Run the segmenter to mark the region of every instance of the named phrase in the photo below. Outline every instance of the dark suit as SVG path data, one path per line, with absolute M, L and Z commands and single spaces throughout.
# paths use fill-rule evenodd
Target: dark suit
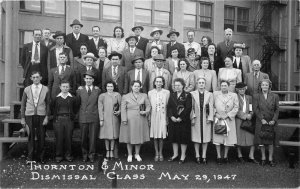
M 33 42 L 25 44 L 22 50 L 22 53 L 21 58 L 22 56 L 21 64 L 24 71 L 23 70 L 24 83 L 24 87 L 26 87 L 32 84 L 32 82 L 30 78 L 33 71 L 38 71 L 41 73 L 42 77 L 41 83 L 44 85 L 47 85 L 48 77 L 47 63 L 48 51 L 47 47 L 42 44 L 40 44 L 40 51 L 39 55 L 40 59 L 40 63 L 38 64 L 33 64 L 31 63 L 32 57 L 32 48 Z
M 131 85 L 130 87 L 131 81 L 134 81 L 136 77 L 135 74 L 135 69 L 131 70 L 127 72 L 127 77 L 125 77 L 126 81 L 125 82 L 125 89 L 124 93 L 126 94 L 130 92 L 131 90 Z M 149 88 L 149 72 L 144 69 L 142 69 L 142 86 L 141 91 L 142 93 L 146 93 L 147 95 Z
M 96 89 L 94 86 L 90 95 L 89 95 L 85 86 L 83 86 L 83 89 L 78 89 L 76 93 L 80 105 L 79 114 L 79 121 L 81 132 L 81 145 L 83 158 L 86 159 L 88 155 L 89 159 L 94 158 L 96 149 L 96 140 L 99 134 L 99 123 L 98 102 L 98 98 L 100 94 L 100 89 Z
M 171 47 L 171 43 L 170 41 L 167 45 L 167 55 L 166 59 L 167 58 L 171 57 L 171 51 L 175 48 L 179 49 L 178 50 L 178 58 L 185 58 L 185 49 L 184 45 L 178 42 L 177 42 L 172 46 Z
M 146 38 L 144 38 L 140 36 L 140 38 L 136 44 L 136 47 L 142 50 L 144 54 L 145 56 L 145 54 L 147 43 L 150 41 Z
M 143 51 L 137 48 L 135 48 L 134 53 L 131 54 L 130 52 L 130 48 L 128 48 L 124 50 L 122 54 L 121 66 L 124 66 L 126 69 L 128 71 L 132 69 L 134 69 L 134 64 L 132 64 L 132 59 L 133 61 L 134 57 L 138 56 L 140 57 L 144 57 L 144 55 Z
M 45 40 L 41 40 L 41 44 L 45 45 L 48 49 L 50 49 L 54 46 L 56 45 L 56 41 L 52 39 L 49 39 L 49 41 L 47 45 L 46 44 Z
M 91 52 L 98 58 L 99 58 L 98 53 L 98 49 L 99 47 L 103 46 L 106 50 L 107 48 L 107 44 L 103 39 L 99 37 L 98 42 L 98 48 L 96 46 L 93 38 L 92 37 L 89 41 L 89 45 L 88 43 L 89 47 L 89 52 Z
M 84 76 L 85 72 L 86 74 L 87 68 L 82 66 L 83 67 L 78 68 L 78 73 L 76 73 L 76 85 L 78 89 L 79 86 L 83 86 L 85 85 Z M 101 73 L 94 67 L 92 67 L 92 71 L 93 71 L 95 75 L 94 82 L 93 84 L 98 87 L 101 88 Z
M 88 36 L 81 33 L 80 32 L 80 36 L 78 40 L 75 39 L 77 38 L 75 38 L 73 33 L 69 33 L 66 37 L 66 45 L 72 49 L 73 55 L 74 57 L 79 56 L 80 56 L 81 52 L 80 54 L 80 45 L 83 43 L 85 43 L 87 46 L 89 46 L 89 38 Z M 88 48 L 90 47 L 88 47 L 86 47 Z
M 221 57 L 224 61 L 225 56 L 234 56 L 233 45 L 237 42 L 232 41 L 229 43 L 229 47 L 228 45 L 227 47 L 225 41 L 218 43 L 217 46 L 217 55 Z
M 56 46 L 53 47 L 49 49 L 51 50 L 48 51 L 48 55 L 47 66 L 49 71 L 53 68 L 54 68 L 58 66 L 56 54 Z M 63 53 L 64 51 L 67 55 L 68 60 L 66 64 L 72 66 L 73 64 L 74 59 L 73 54 L 71 48 L 67 47 L 69 46 L 64 45 L 63 48 Z
M 259 82 L 263 80 L 264 79 L 269 79 L 269 78 L 268 74 L 261 72 L 259 72 L 259 75 L 257 79 L 254 75 L 256 73 L 254 72 L 249 72 L 251 73 L 246 73 L 245 77 L 245 81 L 244 82 L 247 86 L 247 91 L 245 92 L 251 96 L 255 95 L 256 94 L 261 93 L 259 87 Z
M 66 80 L 70 82 L 70 93 L 75 94 L 76 88 L 76 77 L 74 72 L 71 68 L 71 67 L 67 65 L 64 73 L 63 74 L 59 74 L 59 67 L 53 68 L 51 70 L 49 74 L 48 88 L 49 88 L 51 94 L 51 98 L 54 99 L 61 91 L 59 87 L 60 87 L 61 81 Z
M 225 66 L 225 64 L 223 60 L 220 56 L 214 56 L 214 60 L 213 65 L 215 72 L 216 70 L 216 74 L 217 76 L 220 68 L 224 68 Z M 209 64 L 208 69 L 212 70 L 211 60 L 210 62 L 209 60 Z M 202 56 L 200 57 L 205 57 L 209 58 L 208 53 L 207 56 Z M 201 63 L 200 65 L 200 69 L 202 69 Z
M 161 54 L 163 54 L 164 58 L 166 58 L 167 50 L 167 46 L 164 42 L 160 41 L 159 42 L 157 45 L 154 41 L 150 41 L 152 42 L 148 42 L 146 47 L 145 56 L 146 59 L 151 58 L 151 53 L 150 51 L 152 46 L 156 46 L 159 47 L 160 51 L 161 49 Z
M 127 73 L 124 67 L 122 66 L 118 66 L 116 77 L 117 78 L 113 78 L 112 71 L 112 66 L 110 66 L 110 67 L 104 70 L 102 80 L 102 89 L 106 91 L 105 86 L 104 86 L 107 81 L 115 81 L 115 82 L 117 86 L 117 90 L 121 95 L 123 94 L 127 94 L 123 91 L 125 90 L 125 85 Z

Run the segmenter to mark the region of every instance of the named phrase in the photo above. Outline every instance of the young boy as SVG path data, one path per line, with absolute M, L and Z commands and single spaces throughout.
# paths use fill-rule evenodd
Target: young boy
M 64 157 L 67 161 L 71 162 L 73 161 L 72 152 L 71 145 L 72 147 L 72 137 L 74 125 L 73 121 L 75 116 L 76 110 L 76 98 L 72 96 L 69 92 L 70 88 L 70 83 L 66 80 L 62 80 L 60 86 L 61 92 L 57 95 L 53 101 L 52 105 L 53 119 L 53 125 L 55 133 L 56 143 L 56 155 L 55 159 L 57 163 L 60 163 Z
M 27 123 L 29 128 L 28 145 L 28 154 L 27 161 L 33 161 L 35 158 L 34 154 L 35 148 L 35 134 L 37 137 L 37 145 L 38 147 L 36 156 L 37 156 L 42 164 L 45 164 L 44 153 L 45 155 L 45 127 L 48 123 L 48 118 L 50 110 L 49 107 L 50 100 L 50 96 L 49 91 L 47 87 L 41 84 L 42 77 L 40 72 L 33 71 L 31 75 L 31 79 L 33 82 L 33 84 L 26 87 L 23 94 L 21 104 L 21 123 L 24 128 Z

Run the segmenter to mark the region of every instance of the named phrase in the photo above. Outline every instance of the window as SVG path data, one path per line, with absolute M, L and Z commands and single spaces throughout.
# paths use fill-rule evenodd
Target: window
M 235 18 L 235 8 L 233 7 L 225 6 L 224 13 L 224 29 L 231 28 L 234 32 Z
M 245 8 L 229 6 L 225 6 L 224 9 L 224 29 L 230 28 L 234 31 L 241 32 L 248 32 L 249 20 L 249 14 L 250 10 L 249 8 Z
M 300 0 L 298 0 L 297 3 L 297 16 L 298 20 L 297 24 L 300 25 Z
M 88 19 L 105 20 L 114 20 L 118 21 L 121 20 L 121 0 L 89 0 L 87 1 L 85 0 L 81 2 L 81 17 L 84 18 Z
M 238 7 L 237 26 L 237 31 L 240 32 L 248 32 L 249 18 L 249 9 L 239 8 Z
M 20 3 L 20 10 L 24 12 L 37 12 L 47 14 L 60 14 L 64 15 L 65 13 L 65 1 L 63 0 L 57 0 L 35 1 L 21 0 Z
M 171 1 L 169 0 L 146 0 L 148 1 L 135 0 L 135 22 L 138 23 L 150 24 L 159 25 L 165 25 L 169 26 L 170 25 L 170 21 Z
M 204 28 L 211 29 L 212 27 L 212 4 L 200 2 L 189 1 L 185 1 L 184 4 L 184 25 L 185 27 L 198 28 Z
M 296 40 L 296 71 L 300 71 L 300 40 L 298 40 L 300 39 Z
M 24 45 L 25 44 L 29 43 L 33 41 L 33 31 L 26 30 L 25 32 L 25 30 L 21 30 L 19 33 L 19 61 L 21 64 L 22 49 Z

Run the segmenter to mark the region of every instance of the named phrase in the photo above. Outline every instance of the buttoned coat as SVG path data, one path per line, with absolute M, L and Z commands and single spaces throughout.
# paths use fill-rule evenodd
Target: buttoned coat
M 227 56 L 234 56 L 234 52 L 233 49 L 234 43 L 236 43 L 235 41 L 231 41 L 229 42 L 229 46 L 226 46 L 226 45 L 225 41 L 223 41 L 217 44 L 217 55 L 221 57 L 223 61 L 226 55 Z
M 121 95 L 126 94 L 127 90 L 125 90 L 126 81 L 127 73 L 124 67 L 122 66 L 118 66 L 117 73 L 115 78 L 113 78 L 112 71 L 112 66 L 111 66 L 103 71 L 102 84 L 102 89 L 105 90 L 106 90 L 104 84 L 108 81 L 114 81 L 117 85 L 117 90 Z
M 93 38 L 89 39 L 89 43 L 88 45 L 89 49 L 90 50 L 88 51 L 93 53 L 95 57 L 99 58 L 98 51 L 99 47 L 101 47 L 101 46 L 105 48 L 106 50 L 107 48 L 107 44 L 105 40 L 99 37 L 98 42 L 98 47 L 97 49 Z
M 86 74 L 87 68 L 85 67 L 80 67 L 77 72 L 76 75 L 76 83 L 77 89 L 79 86 L 83 86 L 85 85 L 84 76 L 85 72 Z M 92 67 L 92 71 L 94 72 L 95 76 L 94 80 L 93 85 L 98 86 L 99 88 L 103 87 L 101 85 L 101 80 L 102 80 L 100 72 L 94 67 Z
M 127 71 L 134 69 L 134 64 L 132 64 L 132 60 L 136 57 L 138 56 L 144 58 L 144 54 L 142 50 L 137 48 L 137 46 L 134 51 L 134 53 L 130 53 L 130 48 L 124 49 L 123 54 L 122 52 L 121 66 L 124 66 L 125 67 Z
M 126 94 L 130 92 L 131 90 L 131 85 L 130 87 L 131 82 L 135 80 L 135 69 L 134 69 L 132 70 L 131 70 L 127 72 L 127 76 L 124 78 L 126 79 L 125 84 L 125 88 L 124 93 Z M 149 73 L 144 69 L 142 69 L 142 82 L 141 80 L 142 84 L 141 91 L 142 93 L 146 93 L 147 94 L 149 90 Z
M 75 57 L 80 56 L 81 52 L 80 54 L 80 47 L 82 43 L 85 43 L 88 47 L 89 50 L 89 37 L 87 35 L 80 33 L 79 39 L 77 40 L 75 39 L 77 38 L 75 38 L 73 33 L 69 33 L 66 37 L 66 45 L 72 49 L 73 55 Z
M 240 64 L 242 64 L 242 73 L 243 81 L 245 81 L 246 74 L 252 72 L 251 60 L 249 56 L 247 55 L 243 55 L 242 57 L 241 55 L 241 60 Z M 234 56 L 234 62 L 232 63 L 235 63 L 235 58 Z
M 146 47 L 149 41 L 147 38 L 141 37 L 140 38 L 137 42 L 136 45 L 137 48 L 142 50 L 144 55 L 145 55 Z
M 247 85 L 247 91 L 246 91 L 250 96 L 254 96 L 252 95 L 260 93 L 259 84 L 259 82 L 263 80 L 264 79 L 269 79 L 269 78 L 268 74 L 264 73 L 259 71 L 259 74 L 257 79 L 254 74 L 255 74 L 255 72 L 251 72 L 246 74 L 244 83 Z
M 199 69 L 201 70 L 196 70 L 193 72 L 194 76 L 195 86 L 197 86 L 197 79 L 200 77 L 204 77 L 206 80 L 206 84 L 205 89 L 210 92 L 216 91 L 217 89 L 217 76 L 215 70 L 207 70 Z

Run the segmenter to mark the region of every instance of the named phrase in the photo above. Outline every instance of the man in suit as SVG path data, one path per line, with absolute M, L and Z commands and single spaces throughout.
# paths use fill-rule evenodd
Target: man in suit
M 31 75 L 32 71 L 37 71 L 41 73 L 42 78 L 41 82 L 43 85 L 47 85 L 48 77 L 47 63 L 48 51 L 47 47 L 40 43 L 42 32 L 40 29 L 34 29 L 33 34 L 33 42 L 25 44 L 22 50 L 21 63 L 23 70 L 24 83 L 24 87 L 26 87 L 32 84 Z
M 164 57 L 166 57 L 167 49 L 167 47 L 165 43 L 160 40 L 160 38 L 163 32 L 162 30 L 156 27 L 155 27 L 151 33 L 150 34 L 151 37 L 153 37 L 153 40 L 148 42 L 146 47 L 145 56 L 146 59 L 151 58 L 151 47 L 153 46 L 157 46 L 160 50 Z
M 56 43 L 56 45 L 49 49 L 48 54 L 48 59 L 47 63 L 48 71 L 49 71 L 53 68 L 57 68 L 55 67 L 59 66 L 60 61 L 59 58 L 59 54 L 63 52 L 67 54 L 67 60 L 66 64 L 72 66 L 73 64 L 74 59 L 72 51 L 68 46 L 64 45 L 65 37 L 66 37 L 65 33 L 61 32 L 62 31 L 57 31 L 53 37 L 55 39 Z
M 188 41 L 184 43 L 183 44 L 185 48 L 185 53 L 187 58 L 188 57 L 188 53 L 187 52 L 189 48 L 191 48 L 195 49 L 196 55 L 196 57 L 200 57 L 201 55 L 201 48 L 200 44 L 194 41 L 195 36 L 195 32 L 191 30 L 190 29 L 187 33 L 187 35 Z
M 126 38 L 126 42 L 128 43 L 129 47 L 123 51 L 122 56 L 122 58 L 121 65 L 125 67 L 127 71 L 128 71 L 135 68 L 134 67 L 132 64 L 132 60 L 137 56 L 144 58 L 144 54 L 142 50 L 141 50 L 136 47 L 136 43 L 138 40 L 137 36 L 131 35 L 130 36 Z
M 41 44 L 45 45 L 48 49 L 49 49 L 55 45 L 55 40 L 50 38 L 51 34 L 51 30 L 48 28 L 46 28 L 42 30 L 42 34 L 43 36 L 41 42 Z
M 68 57 L 66 53 L 65 52 L 61 52 L 59 55 L 59 60 L 60 64 L 56 68 L 52 68 L 49 74 L 49 76 L 48 87 L 51 94 L 51 99 L 55 99 L 55 98 L 61 91 L 60 92 L 60 87 L 61 81 L 65 80 L 69 82 L 70 92 L 73 94 L 75 94 L 76 88 L 75 90 L 76 83 L 76 79 L 74 71 L 73 71 L 69 65 L 66 65 L 67 60 L 68 62 Z
M 125 78 L 127 75 L 127 73 L 124 67 L 122 66 L 120 66 L 120 61 L 122 57 L 123 56 L 119 53 L 115 51 L 113 51 L 108 57 L 112 65 L 105 70 L 104 69 L 102 80 L 102 89 L 105 90 L 104 86 L 107 81 L 114 81 L 117 87 L 117 91 L 122 95 L 126 93 L 124 91 L 125 89 Z
M 233 50 L 235 54 L 235 56 L 233 56 L 233 67 L 236 68 L 240 69 L 242 72 L 242 81 L 244 81 L 246 76 L 246 73 L 252 72 L 251 61 L 250 57 L 247 55 L 243 55 L 243 49 L 245 48 L 245 44 L 243 43 L 244 44 L 235 43 L 234 46 Z
M 233 46 L 235 42 L 235 41 L 232 40 L 232 33 L 233 33 L 232 29 L 228 28 L 225 31 L 225 39 L 224 41 L 217 44 L 217 55 L 219 55 L 222 59 L 223 61 L 226 55 L 227 56 L 233 56 L 234 54 L 233 50 Z
M 142 50 L 144 55 L 145 55 L 145 54 L 147 43 L 150 41 L 146 38 L 141 37 L 141 34 L 144 29 L 142 26 L 136 26 L 132 28 L 132 30 L 135 34 L 136 38 L 137 36 L 137 41 L 136 46 L 137 48 Z
M 129 93 L 130 91 L 130 83 L 135 80 L 139 80 L 142 83 L 141 92 L 147 94 L 149 89 L 149 72 L 142 68 L 143 66 L 144 58 L 142 57 L 137 56 L 132 60 L 132 64 L 134 64 L 135 69 L 131 70 L 127 72 L 127 76 L 124 78 L 126 79 L 125 84 L 125 94 Z
M 164 78 L 165 82 L 164 88 L 168 90 L 171 87 L 172 77 L 169 71 L 164 68 L 163 68 L 165 60 L 162 54 L 158 54 L 153 58 L 155 62 L 156 66 L 156 68 L 155 69 L 150 71 L 149 87 L 149 91 L 153 89 L 153 83 L 154 79 L 158 76 L 162 76 Z
M 245 83 L 247 86 L 247 93 L 252 96 L 255 94 L 256 94 L 260 93 L 259 84 L 263 79 L 269 79 L 269 78 L 268 74 L 264 73 L 260 71 L 261 67 L 261 62 L 258 60 L 254 60 L 252 63 L 253 72 L 247 73 L 245 77 Z
M 171 39 L 170 40 L 170 41 L 167 45 L 167 58 L 171 57 L 171 52 L 172 48 L 175 48 L 175 46 L 178 50 L 178 58 L 185 58 L 185 49 L 184 45 L 178 42 L 177 41 L 177 37 L 181 34 L 174 29 L 171 29 L 168 35 L 166 36 Z
M 72 28 L 73 32 L 68 34 L 66 37 L 66 45 L 72 49 L 73 55 L 75 57 L 80 56 L 80 45 L 83 43 L 89 44 L 89 38 L 88 36 L 81 33 L 80 32 L 80 31 L 83 26 L 76 18 L 71 25 L 70 23 L 70 25 Z
M 97 58 L 99 58 L 98 53 L 99 47 L 105 47 L 103 48 L 107 49 L 107 44 L 100 36 L 100 27 L 98 26 L 93 26 L 92 29 L 93 36 L 89 41 L 89 51 L 93 53 Z
M 95 160 L 96 148 L 96 140 L 99 134 L 99 123 L 98 102 L 98 98 L 101 92 L 99 88 L 94 86 L 93 84 L 95 77 L 95 73 L 91 70 L 87 70 L 84 76 L 85 85 L 76 91 L 76 92 L 80 107 L 79 110 L 79 123 L 81 131 L 81 145 L 83 160 L 83 162 L 87 162 L 88 157 L 90 161 L 93 164 Z

